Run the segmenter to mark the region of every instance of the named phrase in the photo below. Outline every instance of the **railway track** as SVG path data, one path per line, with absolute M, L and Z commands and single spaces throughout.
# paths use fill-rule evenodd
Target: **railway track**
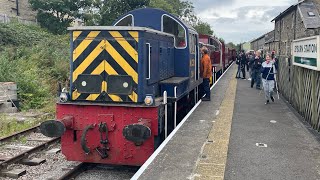
M 23 175 L 27 174 L 27 168 L 18 169 L 14 166 L 19 165 L 32 166 L 36 166 L 45 162 L 46 162 L 46 159 L 33 157 L 34 155 L 47 149 L 53 145 L 59 143 L 60 138 L 46 138 L 41 134 L 37 132 L 38 126 L 36 126 L 26 130 L 1 138 L 0 139 L 0 176 L 5 177 L 18 178 Z
M 36 132 L 37 131 L 39 126 L 34 126 L 36 127 L 32 127 L 28 129 L 21 131 L 5 137 L 0 138 L 0 145 L 5 142 L 15 139 L 17 139 L 22 136 L 25 135 L 29 134 L 30 133 Z
M 99 164 L 83 163 L 79 163 L 79 164 L 72 169 L 71 169 L 67 172 L 61 177 L 60 176 L 59 180 L 85 180 L 89 179 L 94 180 L 98 180 L 102 179 L 107 180 L 129 180 L 139 168 L 140 167 L 130 166 L 121 166 L 111 165 Z

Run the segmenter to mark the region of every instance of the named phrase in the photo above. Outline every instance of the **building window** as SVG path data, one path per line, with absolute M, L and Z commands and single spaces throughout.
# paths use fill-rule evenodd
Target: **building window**
M 121 19 L 117 22 L 116 21 L 115 26 L 134 26 L 134 19 L 133 15 L 130 14 L 126 16 Z
M 186 48 L 187 44 L 186 37 L 186 31 L 185 29 L 178 21 L 167 15 L 163 15 L 162 20 L 162 31 L 167 33 L 172 34 L 175 36 L 175 47 L 178 48 Z

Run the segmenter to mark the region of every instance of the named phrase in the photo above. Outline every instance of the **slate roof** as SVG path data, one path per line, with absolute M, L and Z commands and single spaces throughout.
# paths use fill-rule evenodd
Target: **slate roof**
M 304 25 L 306 29 L 310 29 L 319 28 L 320 26 L 320 19 L 319 12 L 315 5 L 312 2 L 308 3 L 305 2 L 298 5 L 298 10 L 303 21 Z M 314 16 L 310 16 L 309 13 L 311 12 Z
M 310 2 L 305 2 L 307 1 L 302 0 L 286 9 L 285 11 L 281 12 L 278 16 L 274 18 L 271 22 L 281 19 L 284 16 L 291 12 L 297 8 L 301 17 L 303 22 L 306 29 L 310 29 L 319 28 L 320 26 L 320 17 L 319 12 L 314 3 Z M 310 16 L 309 13 L 310 12 L 311 12 L 315 15 L 314 16 Z

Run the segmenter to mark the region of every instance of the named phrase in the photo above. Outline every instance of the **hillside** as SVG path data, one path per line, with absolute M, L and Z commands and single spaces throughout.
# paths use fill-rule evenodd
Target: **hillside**
M 69 39 L 68 35 L 54 35 L 37 26 L 31 25 L 25 25 L 16 23 L 4 24 L 0 23 L 0 82 L 12 81 L 17 83 L 18 87 L 19 98 L 22 110 L 39 109 L 46 111 L 53 112 L 56 98 L 58 81 L 63 83 L 68 79 L 69 69 Z

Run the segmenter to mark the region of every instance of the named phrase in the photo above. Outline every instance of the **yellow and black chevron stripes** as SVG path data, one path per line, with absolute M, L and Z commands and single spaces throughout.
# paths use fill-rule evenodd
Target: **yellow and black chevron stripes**
M 73 50 L 72 59 L 72 80 L 73 84 L 76 84 L 79 74 L 85 74 L 100 75 L 103 77 L 103 81 L 101 85 L 101 94 L 96 94 L 78 93 L 75 86 L 72 96 L 72 100 L 101 101 L 126 102 L 137 102 L 138 98 L 137 92 L 138 80 L 138 43 L 139 39 L 137 31 L 73 31 L 72 36 L 73 42 L 72 46 Z M 134 82 L 133 85 L 133 93 L 127 96 L 106 94 L 108 84 L 107 79 L 108 75 L 127 75 L 132 77 Z

